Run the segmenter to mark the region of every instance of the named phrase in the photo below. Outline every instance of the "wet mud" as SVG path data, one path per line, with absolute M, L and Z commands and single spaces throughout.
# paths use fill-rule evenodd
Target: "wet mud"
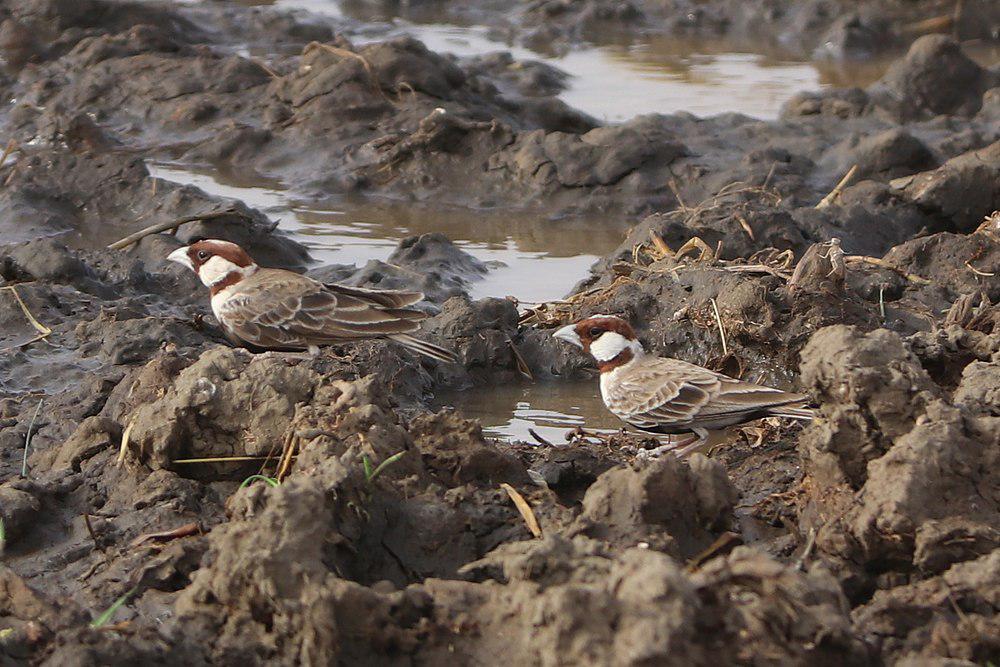
M 560 73 L 502 58 L 454 59 L 406 38 L 351 44 L 368 10 L 353 3 L 338 20 L 228 3 L 23 2 L 0 9 L 4 136 L 12 142 L 0 168 L 0 652 L 3 664 L 496 664 L 498 656 L 516 664 L 985 664 L 1000 661 L 1000 309 L 1000 70 L 974 62 L 953 38 L 934 34 L 914 40 L 885 76 L 867 88 L 802 92 L 775 122 L 740 116 L 650 115 L 607 126 L 559 101 Z M 685 460 L 636 456 L 654 442 L 627 432 L 580 432 L 573 442 L 498 442 L 459 410 L 433 409 L 435 395 L 531 382 L 597 381 L 588 360 L 550 338 L 551 328 L 596 312 L 627 317 L 649 349 L 752 379 L 805 390 L 821 413 L 809 426 L 757 421 Z M 316 266 L 306 248 L 258 210 L 149 175 L 146 160 L 206 165 L 257 178 L 274 178 L 301 195 L 358 195 L 504 210 L 535 209 L 558 217 L 598 213 L 632 230 L 564 299 L 542 305 L 468 295 L 490 268 L 439 233 L 406 238 L 387 261 L 358 266 Z M 421 360 L 386 340 L 339 345 L 310 360 L 247 352 L 226 345 L 197 278 L 164 257 L 195 236 L 228 237 L 263 263 L 359 286 L 421 289 L 429 318 L 421 336 L 457 351 L 457 365 Z M 755 4 L 588 3 L 525 3 L 508 26 L 528 41 L 544 26 L 568 44 L 585 38 L 591 19 L 638 34 L 672 16 L 668 29 L 749 29 L 755 11 L 789 29 L 806 21 L 809 35 L 889 30 L 929 17 L 930 4 L 860 3 L 880 10 L 872 25 L 841 6 L 805 4 L 783 18 Z M 992 4 L 967 2 L 954 23 L 966 40 L 996 20 Z M 188 221 L 113 250 L 106 246 L 151 224 Z M 444 3 L 490 25 L 490 3 Z

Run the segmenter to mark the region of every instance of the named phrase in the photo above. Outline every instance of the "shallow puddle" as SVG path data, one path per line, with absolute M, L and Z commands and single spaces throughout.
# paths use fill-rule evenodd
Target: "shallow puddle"
M 721 39 L 698 39 L 669 36 L 631 38 L 625 43 L 614 43 L 615 34 L 606 35 L 607 43 L 582 46 L 557 57 L 505 42 L 486 26 L 449 24 L 446 14 L 421 6 L 402 16 L 385 15 L 368 9 L 345 10 L 338 1 L 328 0 L 244 0 L 244 4 L 267 5 L 283 9 L 304 11 L 335 19 L 355 18 L 366 22 L 365 32 L 351 36 L 356 45 L 405 34 L 421 40 L 433 51 L 451 53 L 461 57 L 508 50 L 516 59 L 539 60 L 555 66 L 570 75 L 569 88 L 559 96 L 571 106 L 605 121 L 620 122 L 641 114 L 686 111 L 702 116 L 734 112 L 765 119 L 776 118 L 783 103 L 797 92 L 832 86 L 865 86 L 881 76 L 891 59 L 869 60 L 853 64 L 810 62 L 773 48 L 753 49 Z
M 212 172 L 203 172 L 171 165 L 148 164 L 152 176 L 175 182 L 194 185 L 210 194 L 236 199 L 265 213 L 296 239 L 307 246 L 319 264 L 354 264 L 362 267 L 369 259 L 387 260 L 402 238 L 430 232 L 442 232 L 464 250 L 492 266 L 487 276 L 469 286 L 471 298 L 514 296 L 525 304 L 563 298 L 587 273 L 591 265 L 622 242 L 628 225 L 616 226 L 603 218 L 599 225 L 586 218 L 555 221 L 542 216 L 518 212 L 498 212 L 445 208 L 395 202 L 351 201 L 303 202 L 277 184 L 253 185 Z
M 538 441 L 530 434 L 529 428 L 552 444 L 564 444 L 568 433 L 579 427 L 592 431 L 611 433 L 619 431 L 623 423 L 606 411 L 600 397 L 597 378 L 583 382 L 556 382 L 494 386 L 488 389 L 443 394 L 436 397 L 437 407 L 453 407 L 465 417 L 479 419 L 486 435 L 506 440 L 533 443 Z

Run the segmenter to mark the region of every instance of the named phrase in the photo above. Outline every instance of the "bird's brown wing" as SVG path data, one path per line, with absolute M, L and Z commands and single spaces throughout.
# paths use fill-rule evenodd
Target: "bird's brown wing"
M 408 307 L 415 305 L 424 299 L 424 293 L 417 291 L 387 290 L 381 290 L 342 285 L 337 283 L 327 283 L 323 286 L 334 294 L 357 298 L 387 309 L 405 309 L 408 314 L 426 317 L 421 311 L 409 310 Z
M 416 331 L 419 317 L 411 316 L 412 311 L 399 312 L 398 308 L 384 307 L 368 298 L 343 291 L 337 292 L 307 277 L 285 271 L 261 269 L 239 283 L 232 296 L 220 306 L 218 313 L 231 333 L 238 338 L 257 347 L 277 349 L 299 349 L 342 341 L 385 336 Z
M 738 380 L 683 361 L 665 358 L 648 358 L 633 368 L 625 370 L 607 390 L 605 397 L 609 409 L 627 422 L 639 428 L 675 427 L 682 428 L 687 426 L 712 428 L 725 423 L 736 423 L 776 407 L 805 401 L 806 397 L 777 389 Z

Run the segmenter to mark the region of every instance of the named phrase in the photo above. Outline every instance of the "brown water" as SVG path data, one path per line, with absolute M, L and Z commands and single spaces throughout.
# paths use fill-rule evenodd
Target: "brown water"
M 590 266 L 621 243 L 628 228 L 624 222 L 579 218 L 569 221 L 553 221 L 542 216 L 519 212 L 493 212 L 388 202 L 333 200 L 325 202 L 303 201 L 274 183 L 248 184 L 219 173 L 171 165 L 147 165 L 152 175 L 166 180 L 193 185 L 213 195 L 239 200 L 263 212 L 308 248 L 320 264 L 354 264 L 362 267 L 369 259 L 386 260 L 404 237 L 430 232 L 442 232 L 464 250 L 492 266 L 488 274 L 469 288 L 472 298 L 512 296 L 527 304 L 562 298 L 587 274 Z
M 480 419 L 486 435 L 512 441 L 536 442 L 529 429 L 551 443 L 561 444 L 566 442 L 566 434 L 580 427 L 603 433 L 614 433 L 621 429 L 623 423 L 608 412 L 601 401 L 597 378 L 582 382 L 551 382 L 490 387 L 489 391 L 447 393 L 436 397 L 435 402 L 438 407 L 452 407 L 466 417 Z
M 641 114 L 686 111 L 700 116 L 734 112 L 764 119 L 776 118 L 783 103 L 799 91 L 834 87 L 867 86 L 880 78 L 897 54 L 850 62 L 811 61 L 774 47 L 734 42 L 727 39 L 621 35 L 609 31 L 599 44 L 584 45 L 560 56 L 530 50 L 502 40 L 485 26 L 448 24 L 449 16 L 433 3 L 400 3 L 399 14 L 387 14 L 366 3 L 352 3 L 349 11 L 333 0 L 243 0 L 248 3 L 305 12 L 334 19 L 352 18 L 366 22 L 366 30 L 351 37 L 357 45 L 405 34 L 421 39 L 431 50 L 465 56 L 508 50 L 516 59 L 541 60 L 570 74 L 569 87 L 559 96 L 570 105 L 608 122 L 622 121 Z M 972 43 L 964 45 L 966 52 L 986 66 L 1000 61 L 998 48 Z

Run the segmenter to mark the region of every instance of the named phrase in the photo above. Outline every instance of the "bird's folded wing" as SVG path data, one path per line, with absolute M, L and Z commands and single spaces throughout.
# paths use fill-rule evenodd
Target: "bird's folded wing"
M 310 345 L 321 345 L 339 341 L 411 332 L 418 328 L 417 319 L 400 315 L 397 309 L 382 308 L 359 296 L 333 292 L 316 282 L 300 276 L 294 276 L 248 281 L 239 293 L 223 304 L 220 309 L 227 325 L 237 337 L 260 347 L 306 347 Z
M 388 309 L 405 309 L 418 303 L 424 299 L 424 293 L 417 291 L 387 290 L 380 290 L 350 286 L 334 283 L 326 283 L 325 287 L 328 291 L 335 294 L 339 297 L 346 296 L 357 298 Z M 422 311 L 408 310 L 404 312 L 427 317 Z
M 659 358 L 620 377 L 608 399 L 608 407 L 631 423 L 638 425 L 664 424 L 685 425 L 701 420 L 758 412 L 772 406 L 783 405 L 804 400 L 803 396 L 734 379 L 679 360 Z

